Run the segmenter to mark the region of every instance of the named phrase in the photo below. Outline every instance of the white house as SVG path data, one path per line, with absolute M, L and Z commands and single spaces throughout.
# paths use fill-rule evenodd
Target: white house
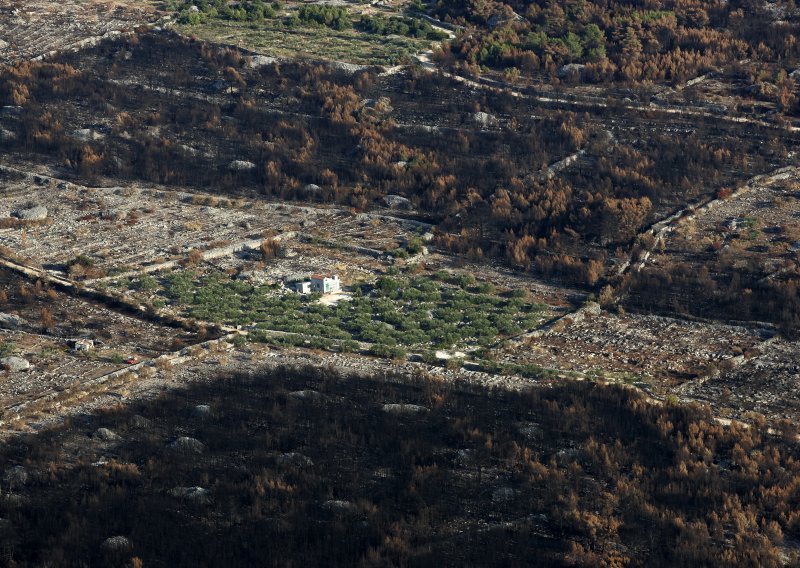
M 78 352 L 89 351 L 94 348 L 94 344 L 93 340 L 89 339 L 75 339 L 73 347 L 73 351 Z
M 311 282 L 307 281 L 294 282 L 294 291 L 300 294 L 307 294 L 311 293 Z
M 330 275 L 312 275 L 310 281 L 311 292 L 326 294 L 340 291 L 341 287 L 339 277 L 335 273 Z

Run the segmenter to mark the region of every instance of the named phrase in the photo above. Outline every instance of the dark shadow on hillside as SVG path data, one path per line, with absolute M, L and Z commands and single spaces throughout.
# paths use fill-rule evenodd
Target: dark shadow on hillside
M 581 383 L 523 393 L 449 387 L 423 379 L 403 384 L 368 378 L 342 378 L 320 369 L 281 369 L 256 375 L 227 376 L 126 407 L 76 418 L 59 429 L 12 440 L 0 453 L 4 471 L 0 501 L 0 548 L 8 565 L 129 565 L 164 566 L 334 565 L 483 566 L 591 564 L 625 558 L 650 565 L 711 561 L 724 549 L 734 562 L 756 558 L 762 566 L 777 558 L 778 533 L 797 534 L 797 498 L 791 490 L 800 468 L 788 449 L 751 431 L 725 431 L 699 409 L 649 406 L 634 391 Z M 762 525 L 735 527 L 731 519 L 750 506 L 765 520 Z M 743 446 L 773 457 L 757 466 L 754 478 Z M 783 517 L 771 497 L 785 493 Z

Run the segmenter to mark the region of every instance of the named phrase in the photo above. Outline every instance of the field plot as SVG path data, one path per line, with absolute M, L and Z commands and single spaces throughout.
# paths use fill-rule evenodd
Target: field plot
M 148 323 L 136 318 L 127 316 L 94 303 L 77 298 L 40 284 L 31 284 L 16 276 L 0 271 L 0 282 L 5 293 L 2 311 L 22 318 L 25 322 L 14 326 L 18 330 L 35 333 L 43 333 L 53 337 L 69 338 L 86 337 L 96 340 L 100 345 L 117 346 L 122 350 L 150 354 L 162 352 L 170 348 L 174 338 L 178 344 L 183 341 L 191 341 L 192 336 L 178 330 Z
M 443 270 L 459 274 L 469 274 L 484 283 L 488 283 L 498 290 L 524 290 L 530 300 L 538 304 L 546 304 L 552 311 L 551 316 L 574 310 L 578 306 L 586 299 L 587 295 L 586 291 L 533 277 L 521 271 L 512 269 L 498 262 L 484 261 L 466 261 L 462 258 L 454 255 L 436 254 L 435 252 L 424 258 L 424 266 L 433 273 Z
M 129 365 L 131 360 L 142 361 L 199 341 L 195 334 L 151 323 L 113 311 L 105 307 L 70 296 L 40 284 L 34 285 L 8 272 L 0 272 L 0 284 L 2 288 L 2 330 L 0 334 L 0 350 L 4 356 L 17 357 L 27 362 L 30 368 L 15 368 L 13 362 L 0 380 L 2 384 L 0 400 L 4 409 L 37 397 L 60 390 L 76 382 L 80 384 Z M 85 351 L 74 351 L 76 339 L 91 340 L 91 347 Z
M 140 300 L 178 315 L 204 321 L 234 325 L 256 324 L 249 337 L 259 340 L 274 341 L 278 331 L 281 342 L 300 345 L 311 337 L 313 346 L 351 351 L 359 349 L 359 342 L 369 343 L 374 355 L 403 357 L 407 348 L 426 350 L 491 344 L 503 337 L 534 329 L 551 313 L 551 307 L 532 301 L 525 290 L 498 290 L 489 282 L 476 280 L 471 274 L 442 271 L 431 274 L 404 275 L 393 267 L 377 278 L 365 271 L 344 273 L 345 292 L 337 297 L 338 302 L 318 301 L 319 295 L 300 295 L 284 287 L 292 280 L 304 277 L 307 273 L 285 272 L 273 267 L 259 278 L 258 271 L 239 272 L 239 277 L 208 269 L 193 270 L 183 269 L 114 282 L 116 287 L 128 290 Z M 287 265 L 284 260 L 276 260 L 275 265 Z M 278 273 L 286 275 L 282 279 L 274 278 Z
M 1 0 L 0 5 L 0 63 L 28 60 L 52 54 L 58 51 L 83 47 L 93 42 L 134 28 L 139 25 L 155 21 L 157 17 L 150 2 L 105 2 L 70 0 L 60 2 L 20 0 Z
M 303 58 L 335 62 L 347 67 L 362 65 L 392 65 L 410 60 L 411 56 L 430 47 L 432 41 L 447 38 L 447 33 L 433 28 L 429 22 L 403 14 L 406 1 L 378 4 L 350 2 L 326 2 L 322 3 L 290 2 L 266 5 L 259 8 L 247 4 L 240 10 L 222 7 L 196 9 L 191 1 L 177 2 L 176 29 L 182 33 L 225 45 L 234 45 L 256 53 L 280 59 L 294 59 Z
M 798 255 L 800 248 L 800 184 L 796 168 L 785 168 L 759 178 L 735 191 L 723 191 L 717 199 L 691 213 L 658 236 L 654 243 L 652 254 L 647 255 L 631 276 L 628 304 L 647 309 L 681 314 L 686 313 L 706 317 L 722 312 L 731 320 L 747 320 L 768 321 L 788 331 L 795 327 L 797 316 L 797 298 L 795 290 L 800 274 Z
M 701 264 L 715 256 L 736 258 L 734 265 L 740 267 L 757 265 L 766 273 L 774 275 L 790 261 L 797 260 L 797 252 L 800 248 L 800 183 L 796 172 L 789 172 L 771 183 L 756 185 L 753 189 L 719 202 L 713 207 L 696 215 L 695 219 L 687 220 L 671 233 L 664 246 L 665 255 Z
M 385 270 L 392 261 L 388 255 L 376 257 L 355 253 L 344 245 L 335 243 L 325 244 L 305 242 L 298 239 L 280 241 L 280 248 L 275 258 L 264 259 L 263 253 L 259 250 L 243 251 L 239 253 L 206 261 L 192 269 L 199 274 L 207 275 L 216 272 L 236 275 L 237 279 L 254 284 L 291 282 L 309 278 L 313 274 L 337 274 L 346 285 L 373 281 L 376 274 Z
M 10 228 L 0 229 L 0 243 L 20 256 L 52 270 L 69 272 L 72 277 L 92 279 L 166 262 L 185 259 L 191 250 L 205 251 L 208 256 L 226 256 L 241 248 L 257 248 L 262 239 L 269 237 L 294 236 L 321 241 L 330 240 L 332 246 L 346 247 L 349 241 L 355 241 L 378 256 L 397 248 L 414 235 L 413 226 L 400 219 L 359 217 L 347 211 L 330 208 L 283 205 L 254 200 L 223 199 L 210 195 L 187 193 L 137 186 L 106 188 L 94 188 L 47 181 L 47 187 L 38 186 L 28 178 L 0 181 L 0 206 L 6 213 L 38 207 L 46 209 L 47 217 L 31 224 L 16 223 Z M 312 271 L 316 268 L 309 264 L 306 271 Z
M 754 113 L 753 105 L 758 103 L 758 114 L 763 114 L 775 108 L 774 103 L 760 102 L 752 99 L 748 100 L 746 89 L 750 85 L 744 77 L 717 75 L 711 72 L 694 78 L 684 84 L 673 87 L 666 87 L 651 99 L 658 104 L 668 104 L 673 106 L 692 105 L 696 108 L 703 109 L 722 115 L 739 110 L 749 113 L 752 117 Z
M 755 348 L 767 338 L 756 330 L 739 327 L 696 323 L 664 317 L 632 314 L 620 315 L 598 310 L 588 310 L 580 317 L 567 316 L 546 332 L 526 339 L 521 346 L 500 351 L 499 361 L 520 364 L 535 364 L 543 368 L 570 371 L 627 382 L 642 382 L 660 393 L 669 392 L 674 387 L 700 375 L 707 375 L 759 353 Z
M 707 379 L 688 383 L 680 391 L 681 395 L 708 404 L 716 411 L 733 417 L 746 418 L 749 412 L 762 413 L 772 421 L 787 419 L 796 423 L 800 416 L 800 399 L 797 394 L 800 387 L 800 365 L 797 360 L 800 355 L 800 346 L 799 342 L 776 339 L 760 347 L 760 355 L 745 362 L 731 371 L 723 371 Z
M 196 26 L 178 26 L 178 31 L 222 44 L 233 45 L 264 55 L 280 59 L 305 58 L 312 60 L 322 60 L 354 65 L 393 65 L 409 58 L 429 45 L 429 41 L 394 36 L 386 37 L 360 33 L 354 30 L 336 31 L 326 28 L 307 28 L 295 29 L 272 25 L 253 27 L 243 24 L 231 22 L 215 22 Z
M 30 363 L 30 368 L 22 370 L 12 369 L 3 372 L 0 405 L 6 409 L 46 393 L 56 391 L 76 381 L 88 381 L 118 369 L 125 365 L 119 362 L 113 363 L 107 358 L 91 358 L 69 354 L 67 344 L 58 338 L 50 338 L 46 336 L 21 332 L 0 331 L 0 341 L 6 357 L 18 357 Z
M 60 190 L 54 188 L 33 192 L 23 184 L 4 193 L 3 206 L 13 210 L 32 205 L 45 207 L 51 222 L 29 230 L 11 229 L 3 231 L 0 241 L 19 255 L 52 268 L 66 270 L 69 261 L 79 256 L 84 260 L 77 264 L 94 269 L 93 276 L 101 276 L 111 269 L 121 270 L 184 255 L 192 248 L 204 249 L 215 243 L 259 237 L 259 232 L 280 226 L 280 214 L 272 217 L 265 211 L 239 210 L 232 202 L 224 202 L 229 207 L 194 205 L 190 195 L 168 194 L 136 188 L 91 189 L 72 187 Z M 256 229 L 246 229 L 253 224 Z

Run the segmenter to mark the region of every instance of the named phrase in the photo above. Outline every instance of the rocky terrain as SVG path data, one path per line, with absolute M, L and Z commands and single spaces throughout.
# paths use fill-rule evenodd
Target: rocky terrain
M 0 0 L 0 565 L 284 565 L 288 558 L 299 565 L 529 565 L 534 553 L 544 566 L 797 565 L 800 517 L 797 500 L 800 355 L 800 187 L 796 39 L 800 16 L 791 2 L 702 3 L 488 2 L 182 2 Z M 333 276 L 340 289 L 324 294 L 298 284 Z M 758 41 L 753 22 L 771 33 Z
M 64 2 L 4 0 L 0 4 L 0 63 L 40 59 L 67 50 L 75 50 L 92 45 L 102 40 L 133 31 L 138 26 L 153 22 L 158 18 L 150 2 L 106 2 L 69 0 Z
M 762 278 L 784 280 L 792 274 L 794 185 L 793 154 L 781 146 L 780 135 L 794 136 L 790 127 L 729 117 L 718 120 L 702 108 L 642 109 L 632 100 L 617 108 L 601 100 L 532 94 L 469 81 L 438 82 L 400 70 L 372 75 L 325 68 L 334 82 L 360 77 L 368 97 L 355 104 L 357 120 L 370 125 L 386 121 L 401 143 L 422 144 L 416 157 L 379 165 L 394 176 L 418 176 L 426 154 L 447 146 L 445 135 L 475 148 L 486 142 L 496 153 L 521 121 L 538 137 L 555 127 L 535 113 L 557 113 L 572 140 L 554 142 L 545 161 L 525 166 L 523 179 L 511 178 L 518 188 L 545 187 L 552 201 L 538 204 L 534 214 L 557 205 L 563 183 L 574 184 L 575 192 L 589 190 L 593 168 L 609 168 L 618 183 L 627 177 L 610 164 L 640 160 L 646 169 L 654 148 L 644 135 L 647 131 L 683 132 L 723 149 L 735 133 L 747 156 L 734 159 L 718 148 L 721 163 L 740 163 L 742 168 L 719 167 L 703 186 L 680 180 L 681 191 L 656 200 L 634 242 L 611 249 L 599 235 L 556 242 L 562 256 L 596 270 L 594 289 L 551 278 L 553 274 L 519 271 L 496 256 L 506 237 L 498 227 L 471 217 L 460 230 L 462 211 L 451 209 L 447 218 L 392 190 L 390 181 L 381 181 L 383 193 L 349 206 L 341 202 L 349 187 L 331 171 L 345 160 L 318 142 L 293 135 L 287 122 L 279 124 L 291 161 L 314 148 L 315 160 L 330 167 L 307 179 L 272 178 L 252 147 L 243 153 L 230 140 L 249 107 L 235 103 L 244 79 L 262 87 L 254 89 L 261 119 L 284 121 L 290 115 L 315 124 L 314 99 L 297 87 L 308 100 L 299 113 L 296 99 L 274 76 L 278 63 L 260 56 L 239 59 L 241 76 L 218 67 L 215 57 L 235 57 L 228 51 L 182 44 L 198 62 L 191 77 L 151 71 L 148 53 L 183 41 L 159 32 L 142 35 L 145 43 L 112 40 L 70 55 L 56 54 L 65 64 L 98 65 L 97 85 L 120 97 L 113 105 L 93 101 L 100 113 L 93 115 L 78 98 L 45 101 L 60 117 L 54 132 L 65 148 L 66 161 L 45 145 L 32 150 L 18 136 L 39 136 L 22 123 L 26 112 L 40 112 L 39 107 L 8 105 L 0 118 L 10 151 L 0 165 L 0 240 L 7 268 L 35 285 L 61 288 L 56 308 L 10 305 L 6 315 L 35 323 L 8 331 L 7 343 L 33 367 L 9 369 L 7 409 L 78 385 L 126 368 L 129 354 L 148 359 L 171 353 L 187 362 L 184 345 L 220 335 L 253 331 L 246 313 L 234 321 L 192 321 L 153 285 L 172 273 L 190 272 L 193 278 L 221 277 L 246 286 L 280 286 L 316 273 L 338 273 L 350 290 L 369 290 L 379 277 L 394 274 L 471 276 L 482 289 L 523 296 L 540 306 L 542 325 L 497 335 L 496 341 L 459 349 L 415 348 L 408 354 L 415 363 L 391 362 L 446 373 L 491 372 L 502 385 L 523 374 L 528 382 L 587 378 L 632 384 L 657 397 L 710 400 L 699 390 L 733 378 L 769 353 L 765 345 L 783 345 L 781 353 L 793 353 L 793 342 L 782 343 L 777 326 L 756 317 L 727 319 L 670 306 L 670 297 L 688 297 L 679 287 L 658 293 L 659 315 L 650 315 L 635 280 L 653 270 L 665 273 L 674 265 L 703 266 L 711 249 L 742 265 L 763 264 Z M 177 182 L 163 164 L 153 180 L 130 178 L 136 154 L 125 165 L 115 152 L 128 152 L 140 134 L 151 148 L 162 148 L 187 168 L 204 172 L 203 186 Z M 753 408 L 745 397 L 713 401 L 721 412 L 741 416 Z M 135 88 L 173 110 L 155 116 L 125 90 Z M 102 335 L 79 321 L 85 311 L 110 310 Z M 77 336 L 103 344 L 90 358 L 65 351 Z M 192 113 L 210 113 L 204 125 L 187 129 L 180 107 L 197 104 Z M 115 7 L 120 20 L 146 22 L 154 13 Z M 105 164 L 101 174 L 91 174 L 78 164 L 94 155 Z M 143 343 L 125 327 L 150 329 L 152 340 Z M 499 191 L 480 207 L 497 208 L 504 195 Z M 261 141 L 259 152 L 275 153 L 278 144 Z M 109 52 L 117 63 L 107 68 L 101 54 Z M 508 167 L 495 157 L 489 164 L 499 172 Z M 414 81 L 426 85 L 419 95 L 409 91 Z M 779 380 L 768 399 L 780 402 Z M 479 234 L 486 251 L 467 242 Z M 98 304 L 84 311 L 87 292 Z M 360 342 L 363 357 L 375 343 Z M 86 17 L 75 25 L 90 26 L 95 17 Z M 261 326 L 264 337 L 282 338 Z M 162 374 L 154 362 L 146 373 Z M 290 190 L 302 199 L 286 202 Z M 308 342 L 315 337 L 302 334 L 295 340 Z M 39 323 L 52 318 L 64 327 Z M 95 20 L 116 25 L 117 20 L 99 17 Z M 584 112 L 578 130 L 575 111 Z M 110 314 L 123 309 L 125 321 Z M 576 205 L 592 198 L 574 196 Z M 269 97 L 268 88 L 284 94 Z M 365 367 L 379 364 L 366 357 Z

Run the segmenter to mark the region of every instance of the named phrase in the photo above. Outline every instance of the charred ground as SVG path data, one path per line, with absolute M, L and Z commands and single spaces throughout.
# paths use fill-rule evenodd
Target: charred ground
M 412 382 L 363 377 L 343 378 L 331 371 L 285 368 L 248 377 L 235 374 L 114 411 L 76 417 L 64 427 L 11 443 L 2 453 L 6 473 L 0 511 L 4 520 L 1 545 L 6 559 L 18 565 L 60 564 L 80 558 L 107 565 L 125 565 L 135 557 L 146 565 L 231 564 L 282 565 L 288 557 L 312 565 L 433 565 L 443 561 L 487 565 L 529 565 L 532 555 L 545 565 L 614 563 L 663 566 L 718 562 L 721 547 L 726 564 L 778 565 L 799 531 L 795 490 L 797 447 L 764 432 L 764 426 L 722 428 L 701 408 L 651 405 L 631 390 L 584 383 L 520 393 L 455 386 L 420 377 Z

